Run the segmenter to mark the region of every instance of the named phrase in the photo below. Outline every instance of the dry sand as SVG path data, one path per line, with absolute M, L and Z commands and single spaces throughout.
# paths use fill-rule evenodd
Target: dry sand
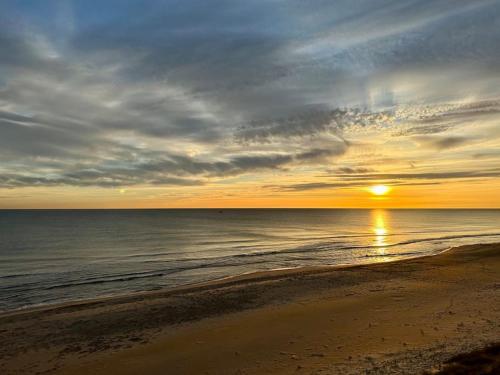
M 388 263 L 337 269 L 323 268 L 263 273 L 187 288 L 90 301 L 0 315 L 0 374 L 42 373 L 55 374 L 355 374 L 363 373 L 398 374 L 417 374 L 426 371 L 437 371 L 440 365 L 459 353 L 480 349 L 500 340 L 500 244 L 466 246 L 435 256 Z

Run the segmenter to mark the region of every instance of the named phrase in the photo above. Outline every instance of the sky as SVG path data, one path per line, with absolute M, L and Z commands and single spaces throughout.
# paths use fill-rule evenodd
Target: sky
M 140 1 L 128 0 L 45 0 L 17 0 L 0 2 L 0 208 L 279 207 L 470 207 L 487 208 L 500 207 L 500 0 L 480 0 L 163 0 Z M 379 184 L 390 186 L 389 193 L 380 197 L 370 193 L 370 187 Z

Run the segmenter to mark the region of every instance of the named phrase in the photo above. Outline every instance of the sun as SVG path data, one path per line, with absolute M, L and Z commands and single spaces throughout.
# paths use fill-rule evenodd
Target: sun
M 389 186 L 385 185 L 373 185 L 375 186 L 371 186 L 370 189 L 369 189 L 372 194 L 379 196 L 386 195 L 391 189 Z

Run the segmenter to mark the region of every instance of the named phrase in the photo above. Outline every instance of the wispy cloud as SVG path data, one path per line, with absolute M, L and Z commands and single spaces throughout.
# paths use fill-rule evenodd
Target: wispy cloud
M 349 186 L 353 179 L 394 179 L 396 183 L 418 179 L 497 177 L 493 170 L 500 162 L 495 151 L 500 144 L 500 134 L 494 130 L 499 117 L 500 3 L 493 1 L 370 0 L 325 2 L 321 1 L 217 1 L 211 2 L 154 0 L 146 5 L 139 1 L 109 1 L 96 4 L 78 0 L 70 2 L 19 3 L 2 2 L 0 11 L 0 187 L 75 186 L 199 186 L 245 174 L 261 182 L 267 174 L 280 172 L 307 181 L 284 188 L 290 191 Z M 419 165 L 419 174 L 373 172 L 387 169 L 382 160 L 396 160 L 406 167 L 411 162 Z M 468 170 L 475 161 L 477 172 L 448 171 L 451 163 Z M 324 182 L 318 174 L 335 171 L 335 181 Z

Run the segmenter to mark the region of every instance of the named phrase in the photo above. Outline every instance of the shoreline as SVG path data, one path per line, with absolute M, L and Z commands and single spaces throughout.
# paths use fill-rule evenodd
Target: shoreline
M 500 336 L 500 299 L 498 273 L 500 266 L 500 244 L 478 244 L 450 248 L 438 254 L 363 265 L 311 267 L 253 273 L 185 287 L 45 307 L 0 314 L 0 370 L 3 374 L 34 373 L 59 374 L 162 374 L 166 372 L 177 374 L 274 374 L 305 373 L 332 374 L 352 374 L 369 371 L 386 374 L 415 373 L 429 370 L 458 354 L 482 348 L 497 341 Z
M 46 311 L 54 309 L 91 306 L 97 303 L 110 302 L 117 300 L 116 302 L 125 302 L 129 299 L 139 299 L 145 297 L 163 296 L 181 293 L 187 293 L 201 291 L 210 288 L 216 289 L 237 284 L 242 284 L 290 277 L 295 275 L 323 273 L 332 271 L 383 264 L 403 262 L 410 260 L 438 256 L 445 253 L 455 251 L 463 247 L 489 245 L 487 244 L 478 243 L 470 245 L 451 246 L 432 254 L 419 255 L 384 261 L 368 263 L 328 265 L 320 266 L 305 266 L 286 268 L 281 268 L 259 271 L 252 271 L 201 282 L 190 283 L 173 287 L 164 287 L 157 290 L 130 292 L 69 301 L 41 304 L 0 311 L 0 318 L 27 313 Z

